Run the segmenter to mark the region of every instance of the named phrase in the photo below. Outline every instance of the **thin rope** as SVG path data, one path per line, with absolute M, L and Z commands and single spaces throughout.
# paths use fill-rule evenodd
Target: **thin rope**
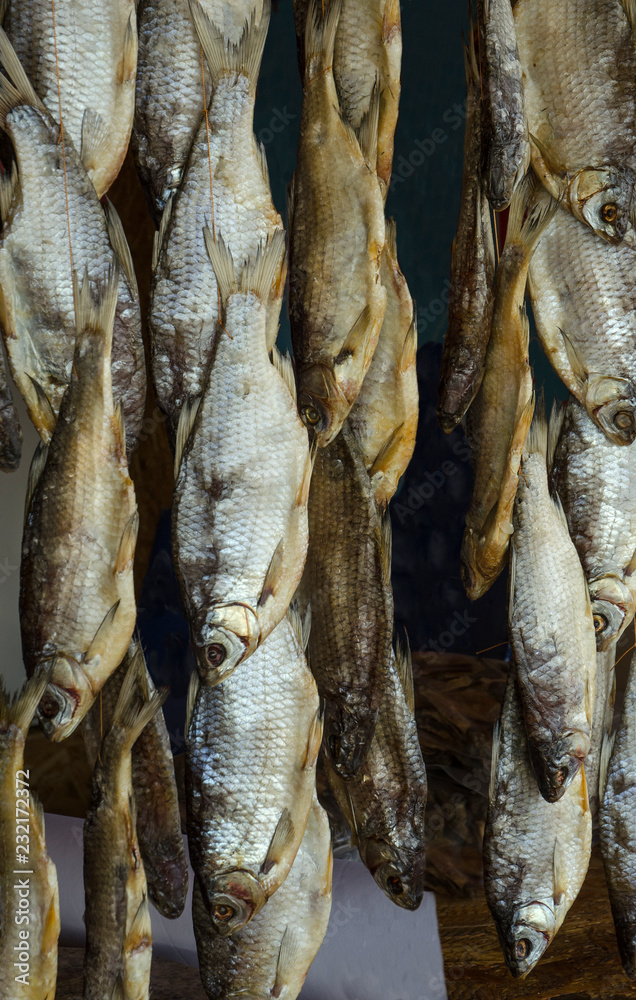
M 474 655 L 478 656 L 486 652 L 499 647 L 508 643 L 508 640 L 503 640 L 503 641 L 481 650 Z

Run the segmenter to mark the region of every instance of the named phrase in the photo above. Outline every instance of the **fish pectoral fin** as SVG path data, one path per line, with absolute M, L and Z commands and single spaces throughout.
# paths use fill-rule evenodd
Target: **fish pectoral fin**
M 305 462 L 302 479 L 295 497 L 294 504 L 294 508 L 305 508 L 308 503 L 309 494 L 313 469 L 317 451 L 317 445 L 313 441 L 308 450 Z
M 0 217 L 6 221 L 12 210 L 15 202 L 19 196 L 20 190 L 20 184 L 16 161 L 14 159 L 10 173 L 6 172 L 0 177 Z
M 289 810 L 286 806 L 282 812 L 271 840 L 267 853 L 260 870 L 260 874 L 267 875 L 275 865 L 278 865 L 293 843 L 295 838 L 295 827 Z
M 279 584 L 283 575 L 284 563 L 284 539 L 281 538 L 271 558 L 264 582 L 262 590 L 257 603 L 257 608 L 263 607 L 269 598 L 275 596 Z
M 277 963 L 275 980 L 270 995 L 277 1000 L 286 984 L 294 973 L 299 960 L 301 948 L 297 932 L 288 924 L 285 929 L 281 943 Z
M 44 923 L 40 946 L 40 955 L 47 956 L 56 949 L 60 931 L 60 917 L 57 898 L 55 894 L 51 899 L 46 917 Z
M 636 33 L 636 0 L 621 0 L 621 3 L 628 21 L 632 30 L 632 33 Z
M 147 896 L 144 894 L 125 941 L 124 950 L 128 955 L 141 952 L 152 945 L 152 933 L 151 920 Z
M 151 266 L 153 273 L 157 268 L 161 250 L 171 216 L 173 207 L 174 197 L 170 196 L 166 202 L 162 214 L 158 230 L 154 234 Z
M 81 128 L 81 139 L 80 158 L 87 173 L 91 172 L 99 166 L 108 150 L 111 138 L 107 123 L 103 117 L 92 108 L 86 107 L 83 114 Z
M 598 797 L 599 803 L 602 803 L 605 796 L 608 776 L 609 766 L 614 745 L 616 733 L 604 735 L 601 750 L 599 773 L 599 784 Z
M 270 190 L 270 181 L 268 165 L 265 146 L 263 142 L 256 140 L 257 157 L 265 185 L 266 189 Z
M 114 252 L 133 292 L 135 297 L 138 297 L 138 286 L 131 253 L 119 215 L 111 201 L 106 198 L 105 211 L 109 237 Z
M 406 335 L 398 363 L 398 374 L 403 375 L 416 365 L 417 344 L 418 342 L 416 316 L 414 315 Z
M 102 656 L 108 644 L 111 629 L 119 607 L 121 603 L 119 599 L 107 612 L 98 629 L 85 655 L 85 662 L 88 662 L 98 656 Z
M 122 58 L 119 69 L 118 80 L 121 85 L 134 83 L 136 78 L 138 51 L 138 38 L 136 28 L 136 17 L 133 24 L 133 12 L 130 13 L 125 33 L 124 40 Z
M 553 897 L 556 903 L 558 897 L 564 895 L 566 886 L 565 876 L 567 871 L 562 854 L 563 849 L 557 837 L 554 844 L 553 863 L 553 882 L 554 888 Z
M 393 430 L 382 446 L 368 471 L 371 479 L 379 473 L 384 474 L 389 467 L 393 464 L 394 457 L 401 443 L 402 439 L 401 432 L 404 424 L 403 422 L 393 429 Z
M 9 79 L 3 75 L 0 78 L 0 125 L 4 128 L 6 124 L 6 116 L 15 107 L 24 104 L 34 107 L 48 115 L 48 111 L 34 90 L 6 33 L 0 29 L 0 63 L 5 70 Z
M 498 766 L 501 742 L 501 728 L 500 721 L 498 718 L 493 727 L 491 762 L 491 767 L 489 783 L 489 804 L 493 804 L 496 792 Z M 512 680 L 508 683 L 515 683 Z
M 559 327 L 559 331 L 562 337 L 568 360 L 574 376 L 582 387 L 587 383 L 589 374 L 575 346 L 569 337 L 563 329 Z
M 139 513 L 136 511 L 129 519 L 125 527 L 122 535 L 118 552 L 114 566 L 114 573 L 118 575 L 131 568 L 134 558 L 137 537 L 139 525 Z
M 30 373 L 26 373 L 34 389 L 36 398 L 36 404 L 40 412 L 40 420 L 48 433 L 52 435 L 57 419 L 49 399 L 43 387 L 33 377 Z
M 411 653 L 408 635 L 405 628 L 396 643 L 395 656 L 396 668 L 407 706 L 413 715 L 415 707 L 414 684 Z
M 49 446 L 40 440 L 37 446 L 29 469 L 28 480 L 25 503 L 25 520 L 29 510 L 34 492 L 45 467 L 48 455 Z
M 281 354 L 276 346 L 273 346 L 271 354 L 271 360 L 274 367 L 286 385 L 295 403 L 297 398 L 296 391 L 296 384 L 294 374 L 293 365 L 289 353 Z
M 303 766 L 303 771 L 314 771 L 321 746 L 323 731 L 323 717 L 320 708 L 317 712 L 310 729 Z
M 375 173 L 377 165 L 377 156 L 380 101 L 381 94 L 377 73 L 373 87 L 368 108 L 355 134 L 363 156 L 370 169 Z
M 565 416 L 565 406 L 556 399 L 553 401 L 552 408 L 549 420 L 548 431 L 547 463 L 549 477 L 552 474 L 557 447 L 561 434 Z
M 385 587 L 390 587 L 391 583 L 392 547 L 392 529 L 391 518 L 387 510 L 380 516 L 380 548 L 382 579 Z
M 334 365 L 341 364 L 357 351 L 361 347 L 365 344 L 368 334 L 369 328 L 372 322 L 372 312 L 371 307 L 368 303 L 361 312 L 346 336 L 341 349 L 338 355 L 334 360 Z
M 197 669 L 193 669 L 190 678 L 187 694 L 185 725 L 185 732 L 188 733 L 197 696 L 201 683 Z
M 185 448 L 192 431 L 199 409 L 202 397 L 200 396 L 195 399 L 185 401 L 180 411 L 176 436 L 174 464 L 174 472 L 175 482 L 178 477 Z

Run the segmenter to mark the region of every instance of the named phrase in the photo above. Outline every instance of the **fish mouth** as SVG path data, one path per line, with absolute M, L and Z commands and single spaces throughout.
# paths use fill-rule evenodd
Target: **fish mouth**
M 331 443 L 338 434 L 351 407 L 337 382 L 331 369 L 322 363 L 314 363 L 300 372 L 298 380 L 298 406 L 300 417 L 318 446 L 325 447 Z
M 215 606 L 200 627 L 196 629 L 196 658 L 197 668 L 202 681 L 210 686 L 214 686 L 228 678 L 240 663 L 252 654 L 260 642 L 260 626 L 256 612 L 247 604 L 236 603 Z
M 539 745 L 528 743 L 530 758 L 541 794 L 546 801 L 553 803 L 561 799 L 578 774 L 590 748 L 590 736 L 575 730 L 564 734 L 560 739 L 549 745 L 543 744 Z
M 66 738 L 75 730 L 93 701 L 95 694 L 80 664 L 75 658 L 68 656 L 56 656 L 48 663 L 52 664 L 52 680 L 47 686 L 37 709 L 38 719 L 46 737 L 54 742 L 59 742 Z
M 590 373 L 588 386 L 585 398 L 585 405 L 589 414 L 610 440 L 617 444 L 628 446 L 636 439 L 636 394 L 632 385 L 628 380 L 621 377 L 595 376 Z
M 242 929 L 265 904 L 267 899 L 260 883 L 250 871 L 240 869 L 209 879 L 199 878 L 203 901 L 214 929 L 222 937 L 228 937 Z
M 400 857 L 399 852 L 385 842 L 373 839 L 360 846 L 360 853 L 363 861 L 378 885 L 391 901 L 402 908 L 411 911 L 417 910 L 421 903 L 424 891 L 422 864 L 424 853 L 422 849 L 422 859 L 419 864 L 412 864 Z

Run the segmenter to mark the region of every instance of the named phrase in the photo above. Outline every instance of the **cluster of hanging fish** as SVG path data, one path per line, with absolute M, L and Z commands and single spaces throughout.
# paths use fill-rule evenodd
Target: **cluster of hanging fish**
M 633 619 L 636 606 L 636 332 L 635 237 L 631 207 L 636 176 L 636 11 L 630 0 L 516 0 L 481 0 L 478 6 L 478 53 L 472 29 L 465 52 L 468 91 L 462 203 L 453 253 L 450 310 L 437 413 L 446 432 L 464 417 L 473 455 L 474 485 L 462 550 L 462 574 L 469 597 L 476 599 L 490 587 L 509 559 L 509 625 L 512 667 L 494 740 L 489 808 L 484 841 L 484 885 L 507 964 L 514 975 L 525 976 L 536 964 L 559 929 L 582 884 L 590 857 L 593 816 L 598 812 L 603 854 L 620 951 L 627 974 L 636 976 L 636 839 L 633 834 L 636 787 L 636 737 L 634 733 L 636 661 L 632 667 L 622 720 L 613 748 L 608 734 L 613 719 L 615 645 Z M 565 406 L 555 404 L 548 425 L 542 397 L 536 407 L 528 351 L 529 328 L 524 299 L 527 290 L 544 352 L 571 394 Z M 508 210 L 505 244 L 496 264 L 489 209 Z
M 407 643 L 394 643 L 388 505 L 413 451 L 418 410 L 413 303 L 397 261 L 394 224 L 384 216 L 400 90 L 401 41 L 399 0 L 299 0 L 294 6 L 304 97 L 297 168 L 288 195 L 289 243 L 271 196 L 265 152 L 252 132 L 256 86 L 270 18 L 270 0 L 116 0 L 100 7 L 33 2 L 2 5 L 0 108 L 3 171 L 0 181 L 0 316 L 11 375 L 42 438 L 29 474 L 21 571 L 20 616 L 27 683 L 13 701 L 0 692 L 0 752 L 10 774 L 22 767 L 24 739 L 35 712 L 49 739 L 63 740 L 80 725 L 93 771 L 93 799 L 83 832 L 86 911 L 85 1000 L 143 1000 L 148 997 L 152 938 L 149 900 L 168 918 L 184 909 L 187 877 L 170 746 L 161 708 L 166 693 L 155 691 L 136 637 L 133 568 L 138 516 L 128 463 L 141 429 L 146 385 L 137 285 L 123 229 L 105 194 L 120 168 L 129 140 L 156 226 L 148 323 L 151 372 L 174 456 L 173 555 L 196 660 L 186 710 L 186 795 L 190 857 L 194 871 L 193 918 L 203 984 L 210 997 L 297 995 L 326 931 L 331 901 L 332 848 L 328 817 L 316 797 L 316 763 L 323 746 L 324 768 L 364 863 L 391 900 L 413 910 L 423 895 L 426 777 L 413 714 L 413 684 Z M 37 975 L 19 997 L 53 1000 L 59 918 L 55 869 L 46 852 L 41 810 L 29 799 L 38 905 L 30 948 L 41 956 Z M 20 459 L 20 431 L 5 376 L 0 404 L 0 465 L 9 472 Z M 294 362 L 276 350 L 279 315 L 288 270 Z M 14 860 L 10 849 L 0 857 L 0 911 L 11 912 Z M 8 970 L 18 930 L 3 924 L 0 942 Z M 13 843 L 13 808 L 0 816 L 4 845 Z M 13 977 L 0 981 L 0 998 L 16 997 Z

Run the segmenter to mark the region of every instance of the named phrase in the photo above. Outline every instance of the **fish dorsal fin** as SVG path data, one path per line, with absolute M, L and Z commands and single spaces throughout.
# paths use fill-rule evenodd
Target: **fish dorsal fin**
M 408 635 L 404 629 L 402 636 L 398 636 L 396 643 L 395 654 L 395 663 L 398 675 L 405 699 L 411 713 L 414 714 L 415 710 L 414 679 L 413 680 L 412 660 Z
M 265 146 L 262 142 L 256 140 L 256 147 L 258 160 L 263 178 L 265 183 L 265 187 L 269 190 L 271 186 Z
M 295 835 L 295 827 L 289 810 L 286 806 L 282 811 L 272 838 L 265 858 L 260 870 L 261 874 L 268 874 L 275 865 L 279 864 L 281 860 L 285 855 L 294 841 Z
M 133 12 L 131 11 L 128 21 L 124 39 L 121 67 L 119 77 L 122 84 L 134 82 L 136 77 L 138 50 L 138 38 L 136 28 L 136 17 L 133 21 Z M 135 0 L 135 6 L 140 1 Z
M 139 524 L 139 516 L 138 511 L 135 511 L 128 520 L 124 528 L 120 542 L 118 553 L 115 561 L 114 570 L 114 574 L 120 574 L 132 568 L 137 540 Z
M 268 599 L 276 594 L 284 569 L 284 538 L 281 538 L 278 543 L 271 558 L 262 589 L 256 606 L 261 609 Z
M 171 194 L 166 201 L 161 218 L 159 228 L 155 233 L 153 239 L 152 263 L 151 265 L 154 273 L 158 265 L 160 255 L 172 213 L 174 198 L 174 194 Z
M 395 261 L 397 261 L 396 227 L 395 218 L 391 217 L 385 220 L 385 244 L 391 258 Z
M 554 492 L 551 498 L 555 512 L 559 520 L 567 532 L 569 533 L 569 528 L 566 515 L 559 494 Z
M 20 189 L 20 185 L 16 161 L 14 160 L 12 164 L 10 173 L 5 172 L 0 177 L 0 218 L 5 221 L 10 215 Z
M 302 767 L 302 771 L 312 771 L 315 769 L 321 746 L 323 731 L 323 719 L 322 710 L 319 708 L 311 725 L 308 737 L 305 756 Z
M 208 17 L 197 0 L 189 0 L 190 14 L 209 69 L 213 92 L 217 87 L 220 80 L 223 76 L 242 75 L 247 77 L 253 90 L 256 88 L 270 17 L 270 0 L 264 0 L 260 21 L 256 24 L 257 11 L 253 10 L 250 20 L 245 25 L 241 39 L 236 45 L 229 42 L 224 35 Z
M 105 205 L 105 211 L 110 241 L 119 263 L 136 298 L 138 295 L 138 286 L 131 253 L 120 218 L 112 202 L 107 199 Z
M 380 107 L 380 88 L 377 74 L 370 97 L 369 106 L 356 132 L 356 136 L 363 156 L 370 169 L 375 173 L 377 165 L 379 115 Z
M 190 678 L 188 687 L 186 709 L 186 735 L 189 729 L 198 692 L 201 684 L 199 675 L 196 669 L 193 669 Z
M 292 600 L 288 609 L 287 615 L 290 625 L 299 644 L 304 651 L 305 648 L 303 641 L 303 621 L 297 600 Z
M 215 239 L 209 227 L 205 226 L 203 230 L 206 248 L 216 279 L 222 304 L 224 308 L 230 295 L 238 290 L 238 279 L 232 253 L 219 233 Z
M 309 603 L 306 607 L 304 615 L 302 619 L 302 633 L 301 644 L 305 653 L 308 647 L 311 630 L 312 618 L 312 613 L 311 606 Z
M 588 372 L 583 361 L 580 356 L 573 342 L 563 329 L 559 328 L 563 341 L 570 366 L 573 374 L 579 383 L 584 386 L 588 379 Z
M 50 429 L 50 433 L 52 434 L 57 419 L 49 399 L 44 389 L 28 371 L 27 375 L 32 385 L 36 395 L 38 407 L 42 412 L 42 416 L 43 420 Z
M 413 313 L 413 318 L 406 335 L 398 363 L 398 373 L 403 374 L 409 370 L 415 365 L 416 361 L 418 338 L 416 317 Z
M 25 505 L 25 518 L 28 513 L 35 490 L 46 464 L 49 447 L 44 442 L 40 441 L 37 446 L 30 466 L 27 487 Z
M 300 940 L 297 932 L 289 923 L 285 929 L 279 951 L 274 984 L 271 990 L 271 996 L 274 1000 L 278 999 L 289 980 L 295 975 L 301 952 Z
M 80 157 L 85 170 L 89 174 L 99 166 L 108 150 L 111 140 L 107 122 L 95 109 L 86 107 L 82 119 Z
M 331 0 L 323 17 L 324 5 L 323 0 L 310 0 L 305 25 L 305 53 L 304 86 L 306 86 L 322 72 L 332 72 L 335 42 L 342 4 L 342 0 Z
M 26 737 L 39 703 L 41 700 L 52 673 L 52 668 L 45 670 L 39 670 L 25 682 L 18 694 L 9 699 L 3 687 L 1 688 L 0 705 L 0 722 L 14 725 L 21 730 L 24 736 Z
M 501 741 L 501 727 L 499 718 L 495 723 L 493 728 L 490 777 L 489 782 L 489 803 L 493 803 L 496 792 L 498 767 Z
M 142 646 L 138 634 L 135 634 L 131 640 L 128 651 L 127 656 L 131 667 L 135 669 L 139 686 L 144 699 L 148 700 L 156 689 L 151 677 L 148 671 Z
M 562 430 L 565 416 L 565 405 L 554 398 L 548 428 L 547 464 L 549 475 L 553 472 L 555 456 Z
M 616 734 L 604 734 L 602 743 L 599 770 L 599 802 L 603 801 L 606 792 L 609 769 L 609 766 L 613 750 Z
M 287 351 L 283 356 L 274 345 L 272 352 L 272 362 L 277 371 L 287 386 L 294 401 L 296 403 L 296 384 L 294 375 L 293 364 Z
M 15 107 L 22 105 L 33 106 L 43 113 L 50 119 L 49 113 L 40 99 L 35 92 L 21 64 L 19 59 L 4 30 L 0 27 L 0 63 L 5 70 L 9 79 L 4 76 L 0 77 L 0 123 L 4 128 L 6 121 L 6 115 Z
M 380 520 L 381 558 L 381 562 L 382 576 L 385 586 L 390 586 L 391 580 L 392 552 L 392 536 L 391 519 L 389 514 L 386 512 L 381 515 Z
M 85 656 L 85 661 L 90 661 L 96 656 L 101 656 L 104 650 L 109 644 L 111 630 L 119 607 L 121 603 L 119 599 L 107 612 L 98 628 Z
M 185 448 L 193 428 L 199 409 L 202 397 L 198 397 L 194 399 L 186 399 L 179 414 L 175 447 L 174 472 L 175 482 L 178 477 Z

